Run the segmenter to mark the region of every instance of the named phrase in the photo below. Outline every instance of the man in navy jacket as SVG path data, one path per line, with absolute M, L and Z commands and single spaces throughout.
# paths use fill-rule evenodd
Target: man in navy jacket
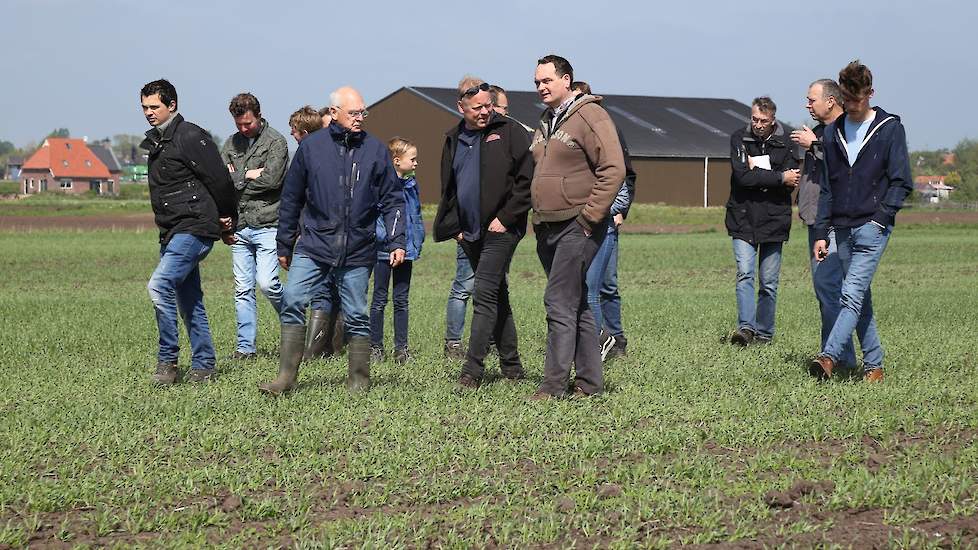
M 278 396 L 294 387 L 304 348 L 305 310 L 313 293 L 331 273 L 337 282 L 348 339 L 348 388 L 352 391 L 366 391 L 369 387 L 369 319 L 367 311 L 367 288 L 371 267 L 376 260 L 375 227 L 377 216 L 382 215 L 387 228 L 390 266 L 400 265 L 404 258 L 404 211 L 403 194 L 386 146 L 360 128 L 367 113 L 362 97 L 354 88 L 343 87 L 330 94 L 332 124 L 302 140 L 287 173 L 281 198 L 277 239 L 279 263 L 290 272 L 282 300 L 280 366 L 278 376 L 274 381 L 258 386 L 262 392 Z M 302 239 L 298 239 L 300 215 L 304 208 Z
M 839 82 L 845 104 L 845 113 L 826 127 L 823 138 L 825 163 L 820 179 L 820 193 L 813 254 L 819 261 L 827 256 L 829 230 L 834 227 L 839 257 L 843 265 L 844 279 L 841 291 L 840 312 L 819 356 L 812 363 L 810 371 L 813 376 L 824 379 L 830 377 L 854 329 L 863 352 L 864 380 L 880 383 L 883 379 L 883 350 L 875 331 L 868 331 L 873 315 L 870 285 L 891 234 L 897 213 L 913 187 L 904 127 L 898 116 L 890 114 L 878 107 L 871 108 L 869 102 L 873 94 L 872 73 L 856 59 L 840 71 Z

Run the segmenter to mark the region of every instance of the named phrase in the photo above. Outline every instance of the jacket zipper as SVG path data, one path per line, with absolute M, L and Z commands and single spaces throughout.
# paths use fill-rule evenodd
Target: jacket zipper
M 401 213 L 399 209 L 395 211 L 395 216 L 393 224 L 391 229 L 391 233 L 389 237 L 389 239 L 393 239 L 394 235 L 396 232 L 396 227 L 398 223 Z

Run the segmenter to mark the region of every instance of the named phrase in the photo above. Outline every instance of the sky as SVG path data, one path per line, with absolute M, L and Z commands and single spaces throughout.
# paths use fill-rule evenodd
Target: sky
M 770 95 L 779 106 L 778 117 L 792 125 L 810 120 L 804 106 L 808 83 L 822 77 L 836 78 L 841 67 L 857 57 L 874 71 L 875 104 L 903 118 L 911 149 L 951 148 L 963 138 L 978 138 L 978 118 L 968 106 L 965 94 L 978 80 L 978 40 L 972 23 L 978 19 L 978 3 L 944 0 L 921 2 L 890 0 L 799 2 L 596 2 L 592 1 L 382 2 L 171 0 L 136 2 L 129 0 L 2 0 L 0 44 L 6 53 L 0 95 L 0 138 L 21 146 L 38 141 L 55 128 L 70 128 L 73 137 L 103 138 L 119 134 L 140 134 L 149 129 L 140 111 L 138 92 L 144 83 L 164 76 L 176 86 L 182 115 L 224 139 L 235 131 L 226 105 L 237 92 L 250 91 L 260 99 L 264 118 L 285 135 L 289 114 L 303 105 L 324 106 L 330 91 L 345 84 L 359 88 L 368 105 L 405 85 L 453 87 L 464 74 L 472 74 L 512 90 L 531 90 L 536 58 L 554 52 L 571 61 L 576 78 L 589 81 L 596 93 L 731 98 L 748 104 L 754 96 Z

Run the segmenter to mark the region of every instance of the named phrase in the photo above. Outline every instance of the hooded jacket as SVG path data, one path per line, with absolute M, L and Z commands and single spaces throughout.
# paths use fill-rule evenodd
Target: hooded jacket
M 375 261 L 376 219 L 381 214 L 388 229 L 388 252 L 405 247 L 403 187 L 397 178 L 386 146 L 366 132 L 350 132 L 334 122 L 322 131 L 313 132 L 301 142 L 286 176 L 281 199 L 277 237 L 278 256 L 291 257 L 294 249 L 315 260 L 336 267 L 372 266 Z M 302 238 L 298 240 L 300 213 L 302 213 Z
M 225 164 L 231 164 L 235 170 L 231 176 L 238 198 L 238 230 L 248 227 L 257 228 L 276 227 L 278 220 L 278 211 L 281 192 L 288 160 L 288 146 L 284 137 L 268 125 L 264 118 L 260 122 L 261 127 L 253 143 L 249 144 L 250 139 L 238 132 L 231 136 L 224 144 L 221 150 L 221 155 Z M 247 170 L 264 168 L 260 176 L 252 180 L 244 179 Z
M 404 207 L 403 219 L 405 234 L 405 260 L 414 261 L 420 258 L 421 251 L 425 237 L 425 230 L 422 217 L 418 185 L 415 177 L 412 175 L 398 180 L 403 187 Z M 378 217 L 376 223 L 377 261 L 387 261 L 389 257 L 389 246 L 386 227 L 382 217 Z
M 530 207 L 530 184 L 534 171 L 533 158 L 529 150 L 530 138 L 522 125 L 507 116 L 493 114 L 479 138 L 480 218 L 483 236 L 493 219 L 498 218 L 508 231 L 522 237 L 526 232 L 527 214 Z M 450 240 L 462 232 L 453 163 L 463 121 L 451 128 L 446 134 L 441 163 L 441 198 L 433 225 L 434 239 L 438 241 Z
M 148 176 L 151 202 L 156 224 L 160 231 L 160 242 L 166 244 L 176 233 L 188 233 L 205 239 L 216 240 L 221 236 L 219 217 L 237 218 L 235 198 L 230 176 L 210 135 L 199 127 L 185 120 L 177 112 L 160 137 L 157 128 L 149 130 L 140 147 L 148 151 Z
M 754 136 L 750 126 L 735 131 L 731 136 L 731 165 L 730 196 L 726 205 L 725 227 L 731 237 L 753 244 L 788 241 L 791 223 L 791 194 L 793 189 L 784 185 L 781 174 L 785 171 L 798 168 L 802 152 L 791 141 L 781 122 L 776 122 L 773 132 L 767 139 L 761 140 Z M 759 167 L 749 168 L 748 157 L 765 156 L 770 158 L 770 170 Z
M 899 116 L 888 113 L 878 107 L 874 107 L 875 117 L 868 130 L 861 149 L 855 159 L 850 159 L 846 149 L 845 122 L 847 114 L 842 115 L 826 127 L 823 138 L 824 164 L 821 176 L 818 215 L 815 225 L 815 239 L 826 240 L 830 227 L 852 228 L 873 221 L 883 226 L 893 226 L 896 214 L 913 188 L 905 131 Z
M 531 148 L 536 165 L 531 186 L 531 202 L 534 213 L 534 223 L 563 221 L 574 218 L 589 232 L 601 229 L 617 193 L 626 177 L 625 163 L 616 128 L 609 115 L 599 104 L 601 97 L 581 93 L 555 120 L 551 109 L 546 110 L 534 135 Z

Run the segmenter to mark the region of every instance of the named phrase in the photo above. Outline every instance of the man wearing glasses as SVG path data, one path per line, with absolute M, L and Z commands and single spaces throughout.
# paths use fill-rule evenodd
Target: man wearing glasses
M 791 141 L 783 126 L 776 119 L 776 106 L 770 97 L 757 97 L 752 102 L 750 124 L 731 134 L 731 167 L 730 194 L 726 207 L 725 225 L 732 240 L 736 269 L 737 327 L 729 339 L 733 345 L 770 344 L 774 334 L 776 299 L 780 273 L 783 242 L 788 240 L 791 223 L 791 195 L 800 180 L 799 162 L 802 154 Z M 755 273 L 759 284 L 756 298 L 754 287 Z
M 525 377 L 519 356 L 516 330 L 509 299 L 507 275 L 515 249 L 525 233 L 533 165 L 527 132 L 517 122 L 494 111 L 489 85 L 480 79 L 467 76 L 460 81 L 457 107 L 463 119 L 448 132 L 442 154 L 442 196 L 433 226 L 436 242 L 454 238 L 463 250 L 474 271 L 473 310 L 468 350 L 458 385 L 462 388 L 477 388 L 482 381 L 485 360 L 491 340 L 495 340 L 503 376 L 514 381 Z
M 547 107 L 533 138 L 531 149 L 535 162 L 531 196 L 538 255 L 547 275 L 547 283 L 544 296 L 548 329 L 543 383 L 530 399 L 542 400 L 565 395 L 571 363 L 575 364 L 574 397 L 585 397 L 601 392 L 604 385 L 597 326 L 587 301 L 586 273 L 606 235 L 606 226 L 611 206 L 626 174 L 623 152 L 615 126 L 607 112 L 600 106 L 601 96 L 577 95 L 572 89 L 573 69 L 564 57 L 549 55 L 538 60 L 534 80 L 540 99 Z
M 279 263 L 289 274 L 282 299 L 280 365 L 277 379 L 258 387 L 264 394 L 279 395 L 294 388 L 304 348 L 305 332 L 305 310 L 313 294 L 331 273 L 338 287 L 348 344 L 348 390 L 357 392 L 369 390 L 369 319 L 367 311 L 367 292 L 370 269 L 375 261 L 375 222 L 382 214 L 389 239 L 389 260 L 392 268 L 404 260 L 404 208 L 402 188 L 394 170 L 386 145 L 362 130 L 362 123 L 367 114 L 363 99 L 355 89 L 343 86 L 330 94 L 331 125 L 303 138 L 287 173 L 282 193 L 277 238 Z M 304 208 L 302 238 L 298 239 L 300 214 Z

